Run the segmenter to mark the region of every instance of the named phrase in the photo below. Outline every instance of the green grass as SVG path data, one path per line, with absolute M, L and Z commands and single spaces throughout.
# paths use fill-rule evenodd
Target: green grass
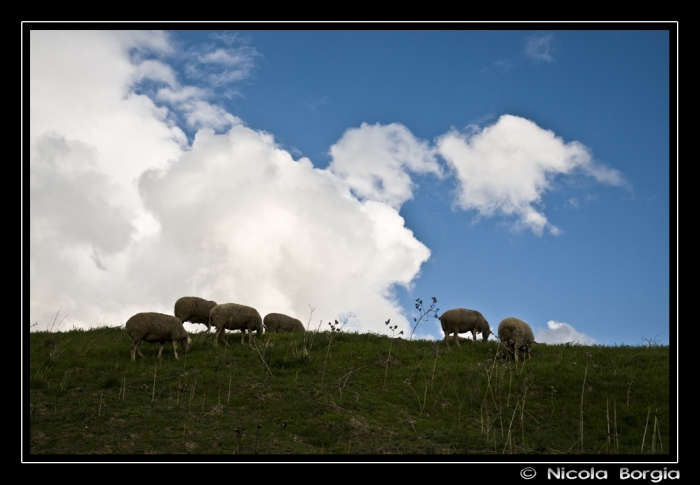
M 250 346 L 241 344 L 237 334 L 229 335 L 230 349 L 213 345 L 214 332 L 193 334 L 190 350 L 176 361 L 169 343 L 157 360 L 158 344 L 141 344 L 144 359 L 130 360 L 130 340 L 122 329 L 105 327 L 86 331 L 30 332 L 30 363 L 25 382 L 29 387 L 29 454 L 474 454 L 669 454 L 669 348 L 665 346 L 612 346 L 536 345 L 531 359 L 514 363 L 497 357 L 498 343 L 463 341 L 461 348 L 427 341 L 410 341 L 377 335 L 328 332 L 297 334 L 267 334 Z

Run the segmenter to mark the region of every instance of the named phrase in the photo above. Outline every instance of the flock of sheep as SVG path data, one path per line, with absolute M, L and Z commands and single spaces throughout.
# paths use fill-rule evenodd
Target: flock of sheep
M 263 333 L 263 327 L 268 332 L 305 332 L 304 326 L 299 320 L 280 313 L 269 313 L 263 320 L 257 310 L 251 307 L 234 303 L 220 304 L 197 297 L 183 297 L 176 301 L 173 315 L 151 312 L 139 313 L 129 318 L 126 324 L 126 331 L 132 340 L 131 358 L 134 362 L 136 353 L 144 357 L 139 348 L 141 342 L 160 343 L 159 358 L 166 342 L 172 342 L 175 358 L 179 360 L 177 352 L 178 342 L 184 351 L 188 351 L 191 339 L 183 326 L 184 322 L 206 324 L 208 333 L 213 325 L 216 329 L 214 346 L 221 340 L 228 348 L 229 344 L 224 337 L 224 329 L 241 331 L 241 343 L 244 343 L 246 330 L 250 340 L 254 330 L 259 338 Z M 492 331 L 488 323 L 480 312 L 462 308 L 445 311 L 439 318 L 445 335 L 444 340 L 449 348 L 449 335 L 454 334 L 454 342 L 459 346 L 458 333 L 471 332 L 475 343 L 477 333 L 481 333 L 483 341 L 487 340 Z M 507 352 L 514 355 L 517 362 L 519 353 L 529 356 L 535 342 L 531 327 L 525 322 L 517 318 L 509 317 L 500 322 L 498 329 L 498 339 Z
M 474 343 L 478 332 L 482 334 L 482 340 L 486 341 L 492 332 L 488 323 L 481 313 L 477 311 L 463 308 L 447 310 L 439 317 L 442 329 L 445 334 L 444 341 L 449 348 L 449 335 L 454 334 L 454 340 L 459 347 L 458 333 L 471 332 Z M 501 321 L 498 327 L 497 337 L 501 344 L 508 353 L 514 355 L 516 362 L 520 353 L 529 356 L 535 343 L 534 336 L 531 327 L 525 322 L 515 317 L 508 317 Z
M 184 351 L 188 351 L 191 340 L 182 322 L 206 324 L 208 333 L 213 325 L 216 329 L 214 346 L 221 340 L 228 348 L 229 344 L 224 337 L 224 330 L 241 330 L 241 343 L 244 343 L 246 330 L 250 341 L 253 331 L 257 332 L 258 337 L 262 336 L 263 327 L 269 332 L 288 332 L 305 331 L 302 323 L 297 319 L 278 313 L 268 314 L 263 321 L 257 310 L 251 307 L 234 303 L 218 304 L 214 301 L 207 300 L 197 297 L 182 297 L 175 302 L 174 315 L 151 312 L 138 313 L 129 318 L 124 328 L 132 340 L 131 359 L 135 362 L 135 354 L 143 355 L 139 349 L 141 342 L 160 343 L 159 358 L 166 342 L 172 342 L 175 358 L 179 360 L 177 353 L 177 343 L 181 345 Z

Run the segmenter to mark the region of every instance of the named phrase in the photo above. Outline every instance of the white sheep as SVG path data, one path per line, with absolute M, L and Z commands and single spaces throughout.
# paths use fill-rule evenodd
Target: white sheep
M 179 360 L 177 352 L 178 341 L 186 353 L 188 351 L 191 340 L 180 319 L 175 316 L 152 312 L 145 312 L 143 313 L 138 313 L 129 318 L 125 326 L 125 330 L 132 340 L 131 353 L 131 360 L 135 362 L 135 357 L 136 351 L 142 358 L 144 356 L 139 348 L 142 341 L 150 343 L 160 342 L 160 347 L 158 355 L 160 359 L 165 342 L 172 342 L 175 358 Z
M 248 329 L 249 340 L 249 344 L 252 337 L 252 331 L 256 329 L 258 337 L 262 336 L 263 332 L 262 318 L 256 309 L 251 307 L 234 303 L 218 304 L 210 311 L 209 320 L 209 327 L 213 326 L 217 328 L 215 336 L 214 345 L 216 345 L 220 339 L 229 348 L 228 342 L 223 337 L 225 329 L 231 330 L 240 329 L 242 334 L 242 338 L 241 342 L 243 345 L 246 331 Z
M 501 321 L 498 328 L 498 337 L 500 341 L 500 345 L 503 347 L 507 354 L 513 353 L 517 363 L 519 351 L 529 357 L 535 343 L 533 331 L 527 323 L 519 319 L 512 317 L 508 317 Z
M 449 349 L 449 335 L 454 333 L 454 341 L 460 346 L 458 335 L 460 333 L 472 332 L 473 341 L 476 342 L 476 334 L 481 332 L 483 341 L 486 341 L 492 332 L 488 323 L 481 313 L 477 311 L 463 308 L 459 308 L 446 311 L 439 317 L 442 328 L 445 334 L 444 341 Z
M 214 301 L 207 300 L 197 297 L 190 296 L 179 298 L 176 302 L 174 308 L 174 315 L 181 320 L 182 323 L 188 322 L 208 325 L 207 332 L 210 332 L 210 328 L 208 324 L 210 310 L 218 304 Z
M 264 317 L 263 324 L 264 327 L 267 332 L 277 333 L 288 332 L 303 332 L 306 330 L 300 320 L 278 313 L 270 313 Z

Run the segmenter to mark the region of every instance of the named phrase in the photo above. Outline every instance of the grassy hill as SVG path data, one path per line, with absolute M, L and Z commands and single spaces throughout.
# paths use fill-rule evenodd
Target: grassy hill
M 176 361 L 169 343 L 157 360 L 158 345 L 141 344 L 146 358 L 130 361 L 130 340 L 122 329 L 106 327 L 83 331 L 29 333 L 29 367 L 25 369 L 25 417 L 28 413 L 29 454 L 527 454 L 572 454 L 607 455 L 669 453 L 669 346 L 613 346 L 537 345 L 529 361 L 503 361 L 497 343 L 462 341 L 461 348 L 428 341 L 410 341 L 377 335 L 326 331 L 301 334 L 267 334 L 250 345 L 241 345 L 239 333 L 229 334 L 230 349 L 213 345 L 213 332 L 193 334 L 189 353 L 179 350 L 180 360 Z

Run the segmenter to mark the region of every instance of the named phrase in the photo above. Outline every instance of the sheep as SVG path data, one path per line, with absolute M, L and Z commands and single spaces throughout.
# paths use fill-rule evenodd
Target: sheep
M 267 332 L 279 333 L 288 332 L 303 332 L 306 330 L 300 320 L 278 313 L 270 313 L 264 317 L 263 324 L 264 327 Z
M 190 297 L 183 297 L 177 300 L 174 307 L 174 315 L 183 322 L 187 322 L 203 324 L 207 325 L 207 332 L 209 333 L 211 328 L 208 324 L 210 310 L 218 304 L 214 301 L 210 301 L 197 297 Z
M 507 354 L 514 353 L 516 363 L 518 359 L 518 353 L 520 352 L 529 357 L 532 349 L 535 343 L 534 335 L 530 326 L 525 322 L 519 319 L 512 317 L 508 317 L 501 321 L 498 328 L 498 337 L 500 342 Z
M 185 352 L 188 351 L 191 340 L 180 319 L 175 316 L 152 312 L 136 313 L 126 321 L 125 330 L 132 340 L 131 353 L 131 360 L 135 362 L 135 357 L 136 351 L 142 358 L 144 356 L 139 348 L 142 341 L 150 343 L 160 342 L 160 346 L 158 358 L 161 358 L 162 353 L 165 342 L 171 341 L 173 346 L 175 359 L 179 360 L 177 352 L 177 343 L 179 342 Z
M 444 341 L 449 349 L 449 338 L 450 334 L 454 333 L 454 341 L 460 346 L 458 335 L 460 333 L 472 332 L 473 341 L 476 342 L 476 335 L 478 332 L 482 333 L 482 338 L 485 342 L 492 332 L 488 323 L 480 312 L 473 310 L 462 308 L 457 308 L 446 311 L 439 317 L 442 328 L 445 334 Z
M 208 325 L 213 326 L 217 328 L 213 345 L 217 345 L 220 339 L 229 348 L 228 342 L 223 338 L 224 330 L 227 329 L 231 330 L 240 329 L 242 334 L 241 344 L 245 343 L 244 342 L 246 328 L 248 330 L 249 344 L 252 337 L 252 331 L 256 329 L 258 338 L 262 335 L 263 331 L 262 319 L 257 310 L 251 307 L 234 303 L 218 304 L 210 311 Z

